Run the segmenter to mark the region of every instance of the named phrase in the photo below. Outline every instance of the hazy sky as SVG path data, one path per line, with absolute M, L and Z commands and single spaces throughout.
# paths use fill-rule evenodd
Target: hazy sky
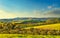
M 60 17 L 60 0 L 0 0 L 0 18 L 9 18 L 22 17 Z

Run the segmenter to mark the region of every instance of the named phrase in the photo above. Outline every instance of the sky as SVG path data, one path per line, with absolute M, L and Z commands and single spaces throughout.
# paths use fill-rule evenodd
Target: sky
M 60 17 L 60 0 L 0 0 L 0 18 L 9 18 L 22 17 L 35 17 L 39 18 L 46 17 Z

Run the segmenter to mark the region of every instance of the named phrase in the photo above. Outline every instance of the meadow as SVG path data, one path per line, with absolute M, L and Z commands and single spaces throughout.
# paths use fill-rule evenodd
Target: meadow
M 60 23 L 56 23 L 58 24 L 51 24 L 39 26 L 41 25 L 38 26 L 28 27 L 25 29 L 34 28 L 45 29 L 51 29 L 49 30 L 55 29 L 56 30 L 60 30 Z
M 0 38 L 60 38 L 60 36 L 58 35 L 27 35 L 15 34 L 0 34 Z

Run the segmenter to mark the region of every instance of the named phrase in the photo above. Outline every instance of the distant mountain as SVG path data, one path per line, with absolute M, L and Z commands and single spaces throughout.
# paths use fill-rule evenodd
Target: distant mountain
M 53 18 L 30 18 L 32 17 L 28 18 L 30 17 L 24 18 L 16 17 L 18 18 L 6 19 L 0 19 L 1 22 L 10 22 L 14 20 L 15 21 L 17 21 L 22 20 L 20 21 L 25 20 L 33 20 L 40 21 L 44 21 L 48 19 L 55 19 Z M 60 19 L 60 18 L 59 17 L 59 19 Z

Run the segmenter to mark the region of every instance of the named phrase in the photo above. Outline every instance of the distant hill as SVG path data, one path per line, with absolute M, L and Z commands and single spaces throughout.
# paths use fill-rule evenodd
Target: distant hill
M 54 18 L 30 18 L 32 17 L 28 18 L 30 17 L 24 18 L 16 17 L 18 18 L 6 19 L 0 19 L 1 22 L 6 22 L 17 21 L 22 20 L 20 21 L 25 20 L 33 20 L 40 21 L 44 21 L 48 19 L 56 19 Z M 60 18 L 59 17 L 59 19 L 60 19 Z

